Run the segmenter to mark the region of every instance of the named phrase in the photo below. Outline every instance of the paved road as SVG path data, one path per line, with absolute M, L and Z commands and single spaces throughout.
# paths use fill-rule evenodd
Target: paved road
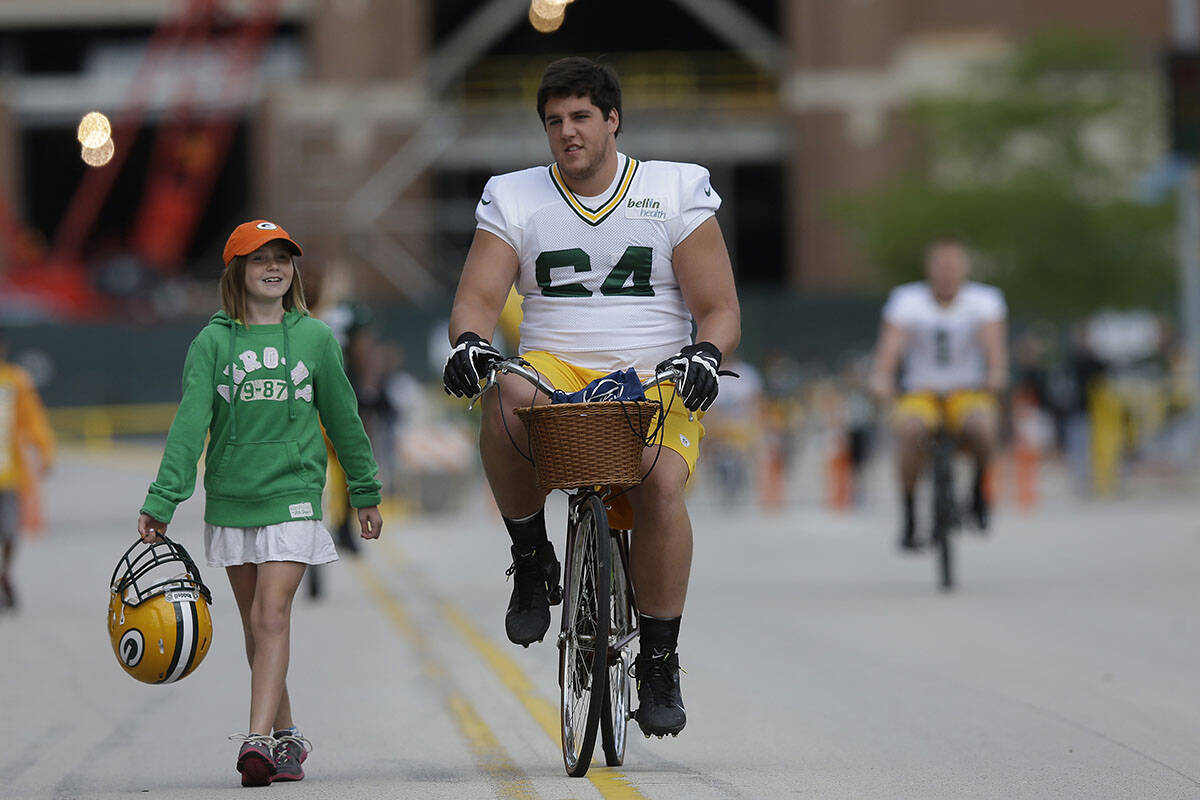
M 521 650 L 503 642 L 507 555 L 500 527 L 480 494 L 455 515 L 417 518 L 387 528 L 384 541 L 325 570 L 328 594 L 319 602 L 297 601 L 290 684 L 299 723 L 315 745 L 305 782 L 268 790 L 296 798 L 1182 798 L 1200 797 L 1200 703 L 1196 699 L 1200 630 L 1197 614 L 1200 529 L 1195 498 L 1180 496 L 1081 506 L 1060 498 L 1032 516 L 1004 515 L 993 537 L 962 542 L 962 589 L 950 597 L 935 592 L 929 558 L 903 558 L 892 549 L 892 523 L 884 508 L 839 517 L 805 506 L 772 517 L 695 500 L 697 554 L 681 650 L 690 723 L 678 740 L 632 740 L 624 769 L 592 768 L 589 781 L 563 777 L 556 736 L 556 653 L 550 645 Z M 155 452 L 67 453 L 50 485 L 52 534 L 22 550 L 18 575 L 24 610 L 0 618 L 0 797 L 207 798 L 239 791 L 230 734 L 244 729 L 249 678 L 231 593 L 218 571 L 204 573 L 214 592 L 215 643 L 200 670 L 179 684 L 154 688 L 133 682 L 114 664 L 103 622 L 109 572 L 131 537 L 136 508 L 153 469 Z M 183 507 L 172 530 L 199 558 L 199 501 Z

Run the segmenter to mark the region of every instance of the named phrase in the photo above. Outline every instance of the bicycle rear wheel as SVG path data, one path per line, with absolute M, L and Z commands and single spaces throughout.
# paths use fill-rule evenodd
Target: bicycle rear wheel
M 634 659 L 633 638 L 637 631 L 637 614 L 627 569 L 628 545 L 628 531 L 618 531 L 614 533 L 611 551 L 610 643 L 609 647 L 607 684 L 600 724 L 603 749 L 607 766 L 622 766 L 624 757 L 631 696 L 631 671 Z M 613 646 L 624 641 L 624 645 L 618 648 Z
M 947 433 L 941 432 L 938 437 L 935 448 L 933 468 L 934 478 L 934 501 L 933 540 L 938 556 L 939 587 L 944 591 L 950 591 L 954 585 L 954 569 L 951 539 L 957 516 L 953 488 L 952 462 L 954 446 Z
M 566 773 L 574 778 L 585 775 L 590 765 L 607 684 L 607 652 L 609 625 L 610 555 L 611 546 L 605 509 L 596 494 L 585 493 L 579 499 L 572 499 L 567 550 L 567 570 L 563 612 L 563 627 L 560 640 L 561 738 Z

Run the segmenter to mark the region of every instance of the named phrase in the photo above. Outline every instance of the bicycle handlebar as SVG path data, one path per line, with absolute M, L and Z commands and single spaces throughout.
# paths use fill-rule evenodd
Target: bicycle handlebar
M 497 384 L 499 374 L 512 374 L 520 376 L 547 395 L 552 395 L 555 390 L 537 371 L 528 366 L 526 362 L 518 356 L 491 363 L 483 388 L 479 394 L 472 398 L 468 408 L 473 408 L 475 401 Z M 653 377 L 640 382 L 644 391 L 664 382 L 675 381 L 682 377 L 682 371 L 674 368 L 667 368 L 657 372 Z

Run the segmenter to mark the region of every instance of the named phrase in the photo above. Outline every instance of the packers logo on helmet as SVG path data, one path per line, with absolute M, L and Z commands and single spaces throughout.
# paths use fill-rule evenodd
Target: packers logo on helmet
M 196 565 L 181 545 L 161 535 L 159 543 L 145 544 L 139 539 L 121 557 L 111 578 L 108 629 L 113 650 L 121 667 L 134 678 L 145 683 L 170 683 L 187 676 L 202 662 L 211 643 L 212 627 L 210 611 L 211 593 L 203 583 Z

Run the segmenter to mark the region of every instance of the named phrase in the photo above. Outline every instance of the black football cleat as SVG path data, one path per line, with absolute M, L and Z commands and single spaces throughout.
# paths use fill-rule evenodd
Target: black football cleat
M 676 652 L 664 650 L 655 650 L 652 655 L 639 654 L 634 665 L 634 676 L 637 680 L 639 707 L 633 715 L 646 738 L 652 735 L 662 738 L 665 734 L 676 736 L 686 726 L 686 713 L 681 696 L 679 659 Z
M 527 647 L 532 643 L 542 641 L 550 625 L 550 606 L 560 603 L 562 591 L 559 582 L 559 565 L 552 545 L 547 541 L 525 551 L 514 544 L 511 549 L 513 561 L 506 574 L 514 577 L 514 585 L 505 619 L 506 634 L 513 643 Z

